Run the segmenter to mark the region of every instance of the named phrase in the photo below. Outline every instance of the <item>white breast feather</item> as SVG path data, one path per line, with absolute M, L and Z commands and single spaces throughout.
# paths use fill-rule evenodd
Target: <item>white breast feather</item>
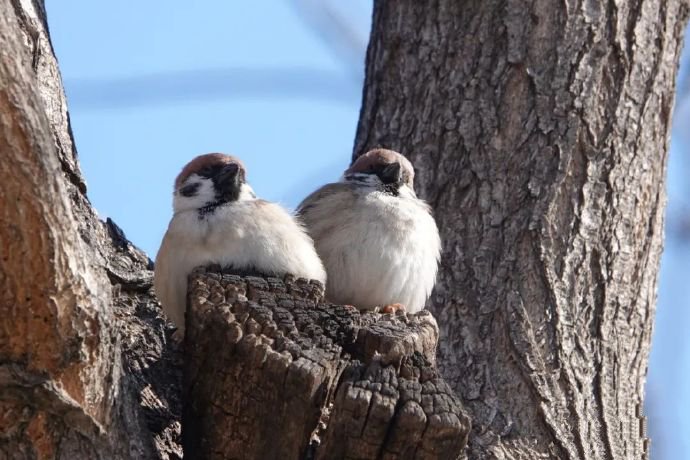
M 155 288 L 164 310 L 169 318 L 183 331 L 186 303 L 187 277 L 195 267 L 215 263 L 240 269 L 252 268 L 261 273 L 274 273 L 279 275 L 290 273 L 298 277 L 318 280 L 325 283 L 326 273 L 321 262 L 314 249 L 311 239 L 300 225 L 280 206 L 272 203 L 250 200 L 229 203 L 218 208 L 200 220 L 196 210 L 177 212 L 171 221 L 156 259 Z
M 438 230 L 426 204 L 411 193 L 395 197 L 379 192 L 374 192 L 363 194 L 353 193 L 352 189 L 341 187 L 305 207 L 302 216 L 312 236 L 329 275 L 326 292 L 329 299 L 336 303 L 352 304 L 361 309 L 366 309 L 396 303 L 404 304 L 408 312 L 416 312 L 423 309 L 435 283 L 441 246 Z

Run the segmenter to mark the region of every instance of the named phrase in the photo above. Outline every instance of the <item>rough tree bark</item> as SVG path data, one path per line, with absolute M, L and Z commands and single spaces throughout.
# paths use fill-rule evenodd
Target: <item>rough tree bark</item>
M 375 1 L 372 35 L 367 54 L 366 80 L 354 156 L 376 146 L 394 148 L 408 155 L 418 169 L 417 191 L 433 205 L 444 243 L 442 265 L 431 308 L 441 328 L 439 366 L 469 411 L 473 424 L 468 455 L 470 459 L 501 458 L 634 459 L 647 452 L 641 409 L 652 325 L 663 224 L 665 169 L 676 72 L 689 3 L 677 0 L 522 2 L 510 0 L 466 1 Z
M 86 187 L 77 162 L 60 76 L 47 31 L 45 12 L 42 1 L 0 0 L 0 184 L 0 384 L 0 459 L 83 459 L 180 458 L 179 396 L 181 377 L 176 350 L 168 343 L 169 331 L 160 317 L 155 299 L 151 294 L 151 264 L 146 255 L 132 246 L 113 222 L 100 222 L 86 197 Z

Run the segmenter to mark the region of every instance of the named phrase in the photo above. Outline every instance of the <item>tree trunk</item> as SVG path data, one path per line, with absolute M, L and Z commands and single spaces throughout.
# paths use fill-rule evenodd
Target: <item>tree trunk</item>
M 129 243 L 114 222 L 100 222 L 85 195 L 86 187 L 77 162 L 60 76 L 47 32 L 45 11 L 41 1 L 0 0 L 0 184 L 0 459 L 80 459 L 179 458 L 179 405 L 180 373 L 175 366 L 176 352 L 167 342 L 168 335 L 151 292 L 151 264 L 147 257 Z
M 375 1 L 372 35 L 367 54 L 366 80 L 354 156 L 379 145 L 407 154 L 418 170 L 417 189 L 433 206 L 444 244 L 442 265 L 430 308 L 440 324 L 439 368 L 468 409 L 472 422 L 468 454 L 471 459 L 495 458 L 634 459 L 648 452 L 641 409 L 653 318 L 659 260 L 662 247 L 665 169 L 676 72 L 689 3 L 677 0 L 634 0 L 627 2 L 478 1 L 432 0 Z
M 185 458 L 198 459 L 391 459 L 448 460 L 461 458 L 467 443 L 469 421 L 452 389 L 444 382 L 434 364 L 438 335 L 438 326 L 428 310 L 412 315 L 360 314 L 354 307 L 323 304 L 323 285 L 287 275 L 284 280 L 274 278 L 242 277 L 216 268 L 198 270 L 190 278 L 185 360 L 183 433 Z

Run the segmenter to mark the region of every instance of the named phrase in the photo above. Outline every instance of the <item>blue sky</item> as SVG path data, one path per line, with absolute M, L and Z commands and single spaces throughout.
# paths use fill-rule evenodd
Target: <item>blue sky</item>
M 65 83 L 75 138 L 89 189 L 89 197 L 101 215 L 112 217 L 126 232 L 129 238 L 154 258 L 171 213 L 172 181 L 184 164 L 197 154 L 218 151 L 238 155 L 247 165 L 249 180 L 259 196 L 294 207 L 306 193 L 327 179 L 336 179 L 348 163 L 360 107 L 363 61 L 358 68 L 340 58 L 300 17 L 292 3 L 266 0 L 242 3 L 215 1 L 196 2 L 168 1 L 163 9 L 158 2 L 47 1 L 51 33 Z M 363 0 L 349 15 L 360 37 L 363 54 L 369 28 L 369 3 Z
M 330 1 L 314 0 L 231 2 L 216 0 L 151 2 L 127 1 L 113 2 L 47 0 L 51 33 L 65 83 L 73 128 L 82 166 L 89 188 L 88 195 L 102 217 L 112 217 L 134 242 L 153 258 L 171 215 L 172 181 L 184 164 L 196 154 L 218 151 L 239 155 L 247 165 L 249 181 L 260 196 L 293 208 L 306 194 L 324 182 L 336 179 L 349 162 L 360 107 L 364 54 L 370 26 L 371 0 Z M 689 138 L 684 132 L 690 123 L 690 104 L 686 97 L 685 104 L 678 104 L 669 169 L 668 235 L 662 265 L 659 300 L 648 384 L 650 429 L 653 433 L 653 460 L 690 459 L 690 243 L 677 237 L 678 221 L 690 212 L 690 165 Z M 339 27 L 326 27 L 308 7 L 331 7 L 343 20 Z M 687 75 L 689 57 L 686 51 L 681 71 Z

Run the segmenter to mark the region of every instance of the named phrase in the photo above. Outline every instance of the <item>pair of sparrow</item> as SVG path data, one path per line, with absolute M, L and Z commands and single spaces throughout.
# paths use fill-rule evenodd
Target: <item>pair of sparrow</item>
M 325 185 L 308 196 L 299 206 L 294 217 L 279 205 L 258 198 L 246 181 L 246 172 L 242 163 L 234 157 L 216 153 L 198 156 L 185 166 L 175 181 L 173 199 L 174 213 L 155 261 L 155 290 L 167 315 L 178 328 L 178 337 L 184 334 L 188 274 L 197 266 L 212 264 L 273 276 L 292 275 L 320 281 L 326 285 L 326 298 L 332 303 L 353 305 L 363 311 L 381 307 L 388 311 L 402 308 L 412 313 L 423 309 L 434 285 L 440 257 L 441 244 L 437 227 L 427 204 L 416 196 L 413 186 L 414 168 L 404 156 L 391 150 L 375 149 L 359 157 L 338 182 Z

